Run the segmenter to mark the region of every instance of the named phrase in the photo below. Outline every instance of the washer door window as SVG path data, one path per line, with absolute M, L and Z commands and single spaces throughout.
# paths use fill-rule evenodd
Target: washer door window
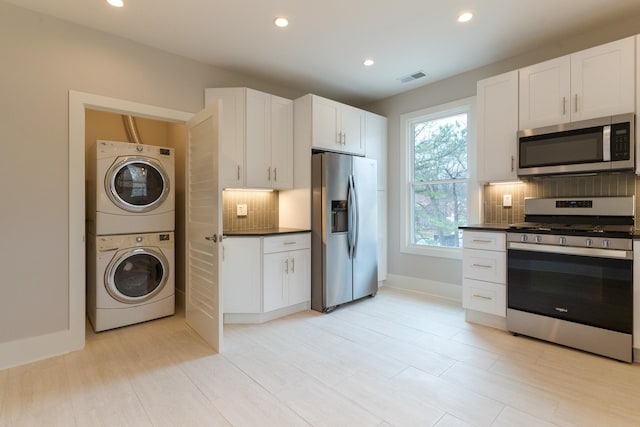
M 146 301 L 154 297 L 164 288 L 169 274 L 167 258 L 160 252 L 150 248 L 138 248 L 131 250 L 118 252 L 105 271 L 106 289 L 113 298 L 121 302 L 134 304 Z
M 138 213 L 151 211 L 161 204 L 167 197 L 169 193 L 169 182 L 165 172 L 159 164 L 151 159 L 140 157 L 129 157 L 118 161 L 110 168 L 105 178 L 105 185 L 108 196 L 117 206 L 129 212 Z

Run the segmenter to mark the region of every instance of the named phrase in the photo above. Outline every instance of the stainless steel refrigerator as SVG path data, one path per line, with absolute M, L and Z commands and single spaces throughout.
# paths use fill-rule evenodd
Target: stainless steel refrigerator
M 377 166 L 375 160 L 335 153 L 317 153 L 312 156 L 312 256 L 311 273 L 312 277 L 311 306 L 314 310 L 325 312 L 332 311 L 336 306 L 371 295 L 375 295 L 378 289 L 377 266 Z

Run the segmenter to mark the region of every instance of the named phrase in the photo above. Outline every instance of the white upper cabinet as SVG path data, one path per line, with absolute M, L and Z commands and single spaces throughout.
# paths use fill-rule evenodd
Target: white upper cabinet
M 636 35 L 636 62 L 637 60 L 636 69 L 636 107 L 636 113 L 640 111 L 640 35 Z M 636 131 L 636 157 L 640 152 L 640 132 Z M 636 161 L 636 174 L 640 176 L 640 161 Z M 640 311 L 640 304 L 637 309 Z M 640 334 L 640 330 L 638 330 L 639 335 Z
M 635 76 L 635 39 L 630 37 L 524 68 L 520 70 L 520 90 L 519 129 L 526 129 L 631 112 L 635 111 L 634 96 Z
M 293 169 L 294 154 L 293 137 L 293 101 L 288 99 L 272 95 L 270 104 L 271 114 L 271 184 L 273 188 L 282 189 L 290 189 L 294 187 Z
M 205 92 L 205 105 L 219 100 L 222 104 L 220 127 L 222 152 L 223 188 L 255 188 L 290 189 L 293 185 L 293 101 L 247 88 L 207 88 Z
M 571 63 L 569 55 L 527 67 L 520 70 L 519 81 L 519 105 L 519 128 L 524 129 L 535 128 L 548 125 L 564 123 L 570 121 L 570 73 Z
M 240 188 L 245 186 L 245 165 L 244 161 L 245 149 L 246 88 L 222 88 L 220 89 L 205 89 L 205 107 L 215 102 L 220 102 L 219 117 L 219 126 L 221 159 L 219 163 L 222 168 L 222 188 Z
M 303 127 L 310 130 L 311 147 L 315 149 L 361 155 L 365 154 L 364 130 L 365 126 L 365 112 L 357 108 L 315 95 L 309 94 L 297 100 L 298 110 L 302 115 L 296 117 L 296 121 L 302 120 L 310 123 Z
M 517 180 L 517 141 L 518 119 L 518 70 L 509 72 L 477 82 L 477 148 L 477 172 L 478 180 L 482 182 L 503 181 Z
M 365 138 L 366 158 L 376 159 L 378 173 L 377 177 L 378 181 L 377 186 L 378 191 L 384 191 L 386 188 L 387 151 L 387 118 L 370 112 L 365 112 Z

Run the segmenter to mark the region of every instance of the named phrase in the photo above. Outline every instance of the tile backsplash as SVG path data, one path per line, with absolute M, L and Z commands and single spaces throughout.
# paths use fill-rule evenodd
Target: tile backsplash
M 560 176 L 535 178 L 521 183 L 498 184 L 484 185 L 483 223 L 507 224 L 520 222 L 524 221 L 524 197 L 569 197 L 592 196 L 631 196 L 636 194 L 636 187 L 640 178 L 633 173 L 611 173 L 586 176 Z M 502 203 L 504 194 L 512 194 L 512 207 L 503 207 Z M 636 212 L 638 212 L 638 198 L 636 198 Z
M 278 191 L 243 191 L 225 190 L 223 193 L 223 232 L 233 232 L 251 230 L 264 230 L 278 227 L 279 209 Z M 247 204 L 247 216 L 237 216 L 237 204 Z

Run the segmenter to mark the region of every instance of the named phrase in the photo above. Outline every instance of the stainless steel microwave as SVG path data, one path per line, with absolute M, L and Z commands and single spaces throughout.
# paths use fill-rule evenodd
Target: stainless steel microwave
M 528 176 L 584 173 L 629 170 L 635 169 L 635 114 L 626 114 L 563 124 L 541 128 L 518 131 L 518 165 L 517 172 L 519 176 Z

